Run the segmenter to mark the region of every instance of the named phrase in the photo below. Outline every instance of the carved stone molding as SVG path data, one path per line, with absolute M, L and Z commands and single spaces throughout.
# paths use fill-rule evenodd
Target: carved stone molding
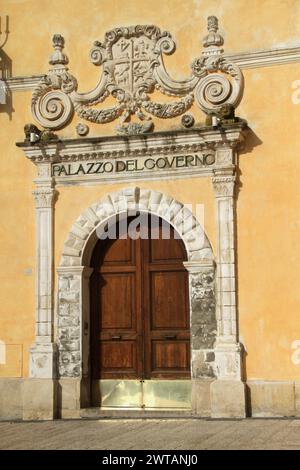
M 153 25 L 141 25 L 116 28 L 106 33 L 103 42 L 95 41 L 90 56 L 92 63 L 103 68 L 102 76 L 94 89 L 86 93 L 77 93 L 77 79 L 67 71 L 68 58 L 63 51 L 64 45 L 63 36 L 56 34 L 53 38 L 54 49 L 49 62 L 52 67 L 48 74 L 44 76 L 34 91 L 32 98 L 32 114 L 36 121 L 46 129 L 59 129 L 67 125 L 75 111 L 80 118 L 99 124 L 110 122 L 120 117 L 117 132 L 124 134 L 149 132 L 152 125 L 152 116 L 164 119 L 173 118 L 185 113 L 191 106 L 195 100 L 199 107 L 206 113 L 216 110 L 226 103 L 236 107 L 240 102 L 243 91 L 243 75 L 238 65 L 229 61 L 223 54 L 223 38 L 218 32 L 218 19 L 212 15 L 208 20 L 208 32 L 203 41 L 204 52 L 192 62 L 192 75 L 183 81 L 173 80 L 166 71 L 162 54 L 172 54 L 175 50 L 175 43 L 169 32 L 163 31 Z M 150 96 L 155 89 L 166 95 L 178 98 L 171 102 L 154 102 Z M 116 102 L 113 107 L 101 108 L 96 106 L 105 101 L 108 96 L 112 96 Z M 129 122 L 133 116 L 138 120 L 138 125 Z
M 293 47 L 281 47 L 238 53 L 224 53 L 224 57 L 230 62 L 234 63 L 242 69 L 251 69 L 281 65 L 300 62 L 300 46 Z M 45 75 L 39 74 L 37 73 L 36 75 L 20 76 L 11 77 L 3 79 L 8 88 L 8 90 L 12 92 L 19 91 L 34 90 Z
M 110 136 L 94 138 L 70 139 L 40 144 L 27 142 L 17 143 L 18 147 L 22 148 L 27 158 L 36 165 L 38 172 L 37 185 L 44 187 L 44 180 L 52 180 L 56 187 L 73 183 L 77 184 L 92 185 L 99 182 L 108 184 L 114 182 L 126 182 L 167 178 L 183 178 L 232 175 L 236 162 L 237 148 L 244 143 L 248 130 L 245 123 L 239 122 L 217 130 L 205 127 L 140 135 L 122 136 Z
M 223 129 L 215 129 L 204 127 L 174 131 L 151 133 L 143 135 L 117 136 L 110 136 L 93 138 L 71 139 L 62 140 L 58 142 L 50 142 L 46 144 L 30 144 L 23 142 L 16 143 L 18 147 L 22 148 L 25 153 L 26 157 L 34 163 L 69 162 L 70 161 L 99 160 L 105 158 L 116 158 L 158 155 L 168 155 L 181 152 L 206 151 L 219 151 L 218 166 L 229 163 L 232 154 L 231 149 L 235 149 L 242 145 L 247 133 L 247 125 L 242 122 L 228 126 Z
M 296 47 L 276 48 L 266 49 L 258 51 L 228 54 L 227 52 L 224 56 L 229 62 L 233 62 L 242 69 L 251 69 L 281 65 L 300 62 L 300 46 L 294 46 Z M 7 78 L 3 80 L 11 92 L 19 91 L 34 90 L 45 75 L 39 74 L 29 76 L 19 76 Z

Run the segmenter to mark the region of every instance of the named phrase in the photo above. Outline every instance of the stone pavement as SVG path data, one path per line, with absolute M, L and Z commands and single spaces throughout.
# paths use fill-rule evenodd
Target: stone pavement
M 300 419 L 249 419 L 237 421 L 231 420 L 181 419 L 102 419 L 100 420 L 61 420 L 45 422 L 0 422 L 0 449 L 65 449 L 138 450 L 156 450 L 247 449 L 300 449 Z

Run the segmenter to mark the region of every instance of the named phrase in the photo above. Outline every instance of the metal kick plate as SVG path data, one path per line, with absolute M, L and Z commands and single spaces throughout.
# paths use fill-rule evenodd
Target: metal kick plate
M 109 379 L 100 381 L 101 405 L 103 407 L 109 407 L 132 408 L 142 408 L 142 383 L 138 380 L 114 380 Z
M 108 379 L 99 381 L 101 400 L 101 407 L 133 408 L 172 409 L 191 409 L 191 382 L 188 380 L 146 380 L 142 381 L 138 380 L 114 380 Z
M 185 409 L 191 409 L 191 382 L 188 380 L 145 380 L 143 384 L 143 403 L 145 408 L 162 408 L 166 409 L 170 408 Z

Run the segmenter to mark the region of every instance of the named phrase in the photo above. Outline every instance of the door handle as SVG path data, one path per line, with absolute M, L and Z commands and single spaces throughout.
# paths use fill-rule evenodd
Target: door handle
M 111 336 L 112 341 L 113 340 L 117 340 L 121 339 L 121 336 L 119 335 L 114 335 L 116 336 Z
M 163 337 L 167 340 L 176 339 L 177 337 L 177 335 L 166 335 Z

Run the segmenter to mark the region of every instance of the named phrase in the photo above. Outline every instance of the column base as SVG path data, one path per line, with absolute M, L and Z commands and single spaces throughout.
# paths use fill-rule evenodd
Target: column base
M 90 379 L 72 378 L 61 378 L 58 382 L 58 413 L 59 417 L 64 418 L 71 418 L 79 416 L 79 409 L 84 408 L 91 406 L 90 399 Z
M 211 383 L 210 389 L 211 409 L 211 418 L 246 418 L 246 395 L 245 384 L 239 380 L 216 380 Z
M 57 369 L 57 345 L 54 343 L 36 343 L 31 346 L 30 351 L 30 367 L 29 374 L 31 378 L 51 379 L 56 377 Z
M 23 420 L 52 420 L 57 418 L 57 380 L 53 379 L 41 379 L 31 378 L 29 379 L 24 379 L 23 388 Z
M 215 354 L 215 362 L 218 380 L 230 380 L 241 381 L 241 373 L 242 369 L 241 365 L 242 361 L 242 348 L 241 344 L 233 342 L 225 343 L 227 342 L 220 342 L 218 341 L 216 345 L 214 350 Z
M 194 414 L 200 417 L 211 417 L 211 406 L 210 387 L 213 380 L 209 379 L 192 379 L 191 400 L 192 410 Z

